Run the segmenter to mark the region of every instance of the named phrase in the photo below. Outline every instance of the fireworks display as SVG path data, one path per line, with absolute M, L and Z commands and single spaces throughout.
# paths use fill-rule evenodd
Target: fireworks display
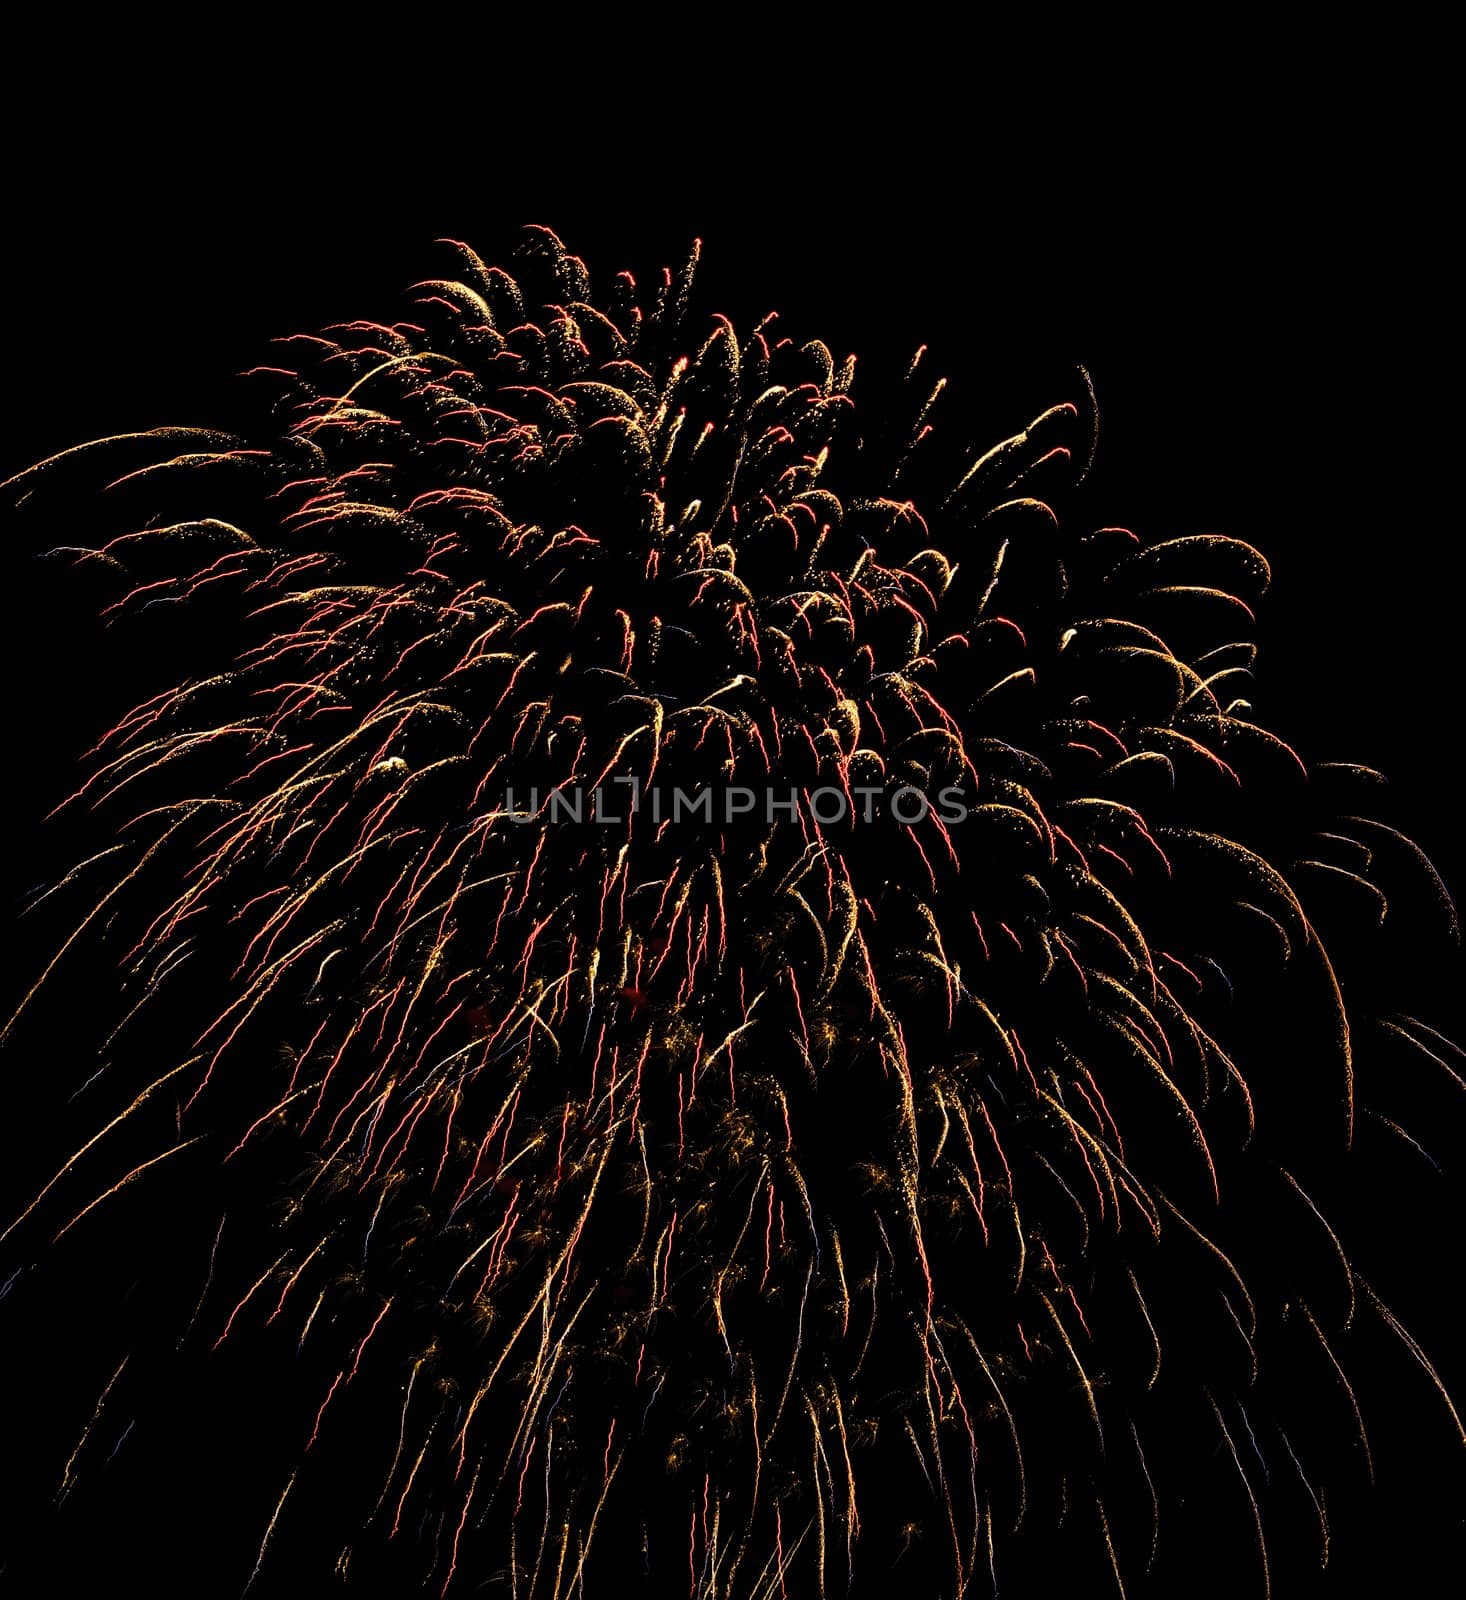
M 51 542 L 165 666 L 148 696 L 104 734 L 55 824 L 81 843 L 36 913 L 55 928 L 10 1029 L 19 1034 L 87 971 L 100 1048 L 68 1078 L 89 1130 L 4 1223 L 3 1277 L 88 1240 L 138 1191 L 208 1196 L 204 1254 L 169 1264 L 180 1312 L 158 1349 L 287 1351 L 303 1379 L 279 1404 L 294 1442 L 269 1484 L 241 1584 L 287 1594 L 306 1528 L 327 1529 L 346 1592 L 740 1599 L 1014 1593 L 1047 1563 L 1087 1563 L 1099 1593 L 1169 1593 L 1198 1527 L 1239 1546 L 1258 1594 L 1274 1588 L 1276 1538 L 1327 1559 L 1331 1484 L 1374 1471 L 1349 1353 L 1362 1346 L 1443 1436 L 1466 1438 L 1440 1362 L 1362 1268 L 1330 1198 L 1435 1158 L 1372 1081 L 1463 1085 L 1461 1052 L 1414 1014 L 1357 1015 L 1332 934 L 1405 916 L 1454 938 L 1455 912 L 1430 862 L 1374 808 L 1368 769 L 1312 769 L 1248 705 L 1265 559 L 1237 538 L 1070 527 L 1053 509 L 1089 469 L 1099 424 L 1088 380 L 996 447 L 961 437 L 923 352 L 881 389 L 819 342 L 689 309 L 695 259 L 651 285 L 598 280 L 545 229 L 530 229 L 510 274 L 455 244 L 455 275 L 417 285 L 411 322 L 351 322 L 277 344 L 252 432 L 160 429 L 72 449 L 11 480 L 9 496 L 68 532 Z M 121 1449 L 118 1396 L 155 1355 L 119 1351 L 67 1452 L 63 1500 Z

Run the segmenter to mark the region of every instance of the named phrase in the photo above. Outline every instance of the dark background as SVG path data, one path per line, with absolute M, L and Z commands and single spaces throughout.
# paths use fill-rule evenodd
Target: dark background
M 350 62 L 329 56 L 268 74 L 224 37 L 193 63 L 121 50 L 78 77 L 63 51 L 13 111 L 4 199 L 5 425 L 0 431 L 0 477 L 76 440 L 167 423 L 229 423 L 238 398 L 231 374 L 268 357 L 268 338 L 347 318 L 403 315 L 405 286 L 446 264 L 432 241 L 447 234 L 502 258 L 523 221 L 547 222 L 597 271 L 655 268 L 703 238 L 702 305 L 742 322 L 777 307 L 790 330 L 879 362 L 927 342 L 975 436 L 998 439 L 1073 390 L 1073 366 L 1085 365 L 1100 397 L 1101 443 L 1083 514 L 1154 537 L 1220 531 L 1253 541 L 1275 568 L 1256 707 L 1309 757 L 1364 760 L 1391 775 L 1390 817 L 1419 839 L 1458 890 L 1466 883 L 1458 769 L 1459 323 L 1446 100 L 1424 38 L 1109 40 L 1156 63 L 1155 75 L 1094 62 L 1057 82 L 1043 45 L 1016 51 L 963 38 L 865 41 L 866 55 L 845 62 L 770 35 L 743 66 L 709 43 L 674 74 L 626 22 L 600 42 L 569 28 L 552 41 L 375 38 Z M 24 530 L 7 530 L 4 644 L 8 801 L 22 842 L 109 701 L 88 626 L 57 603 L 56 578 L 31 560 Z M 1453 1268 L 1439 1272 L 1426 1344 L 1457 1345 Z M 1426 1215 L 1409 1247 L 1422 1262 L 1458 1248 Z M 1456 1532 L 1416 1516 L 1402 1536 L 1454 1553 Z M 23 842 L 4 866 L 7 891 L 28 885 L 33 863 Z M 1388 1571 L 1395 1536 L 1384 1526 L 1372 1570 Z M 1460 961 L 1445 962 L 1439 981 L 1459 990 Z

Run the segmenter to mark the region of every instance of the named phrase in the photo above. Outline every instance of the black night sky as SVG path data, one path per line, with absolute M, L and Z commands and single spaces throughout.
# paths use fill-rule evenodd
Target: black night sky
M 311 104 L 314 74 L 223 85 L 219 56 L 195 78 L 115 70 L 84 82 L 65 71 L 13 121 L 6 154 L 4 283 L 6 400 L 0 478 L 80 439 L 171 423 L 230 423 L 242 393 L 232 374 L 269 358 L 269 339 L 342 319 L 402 315 L 405 287 L 445 266 L 436 238 L 469 240 L 489 261 L 508 255 L 522 222 L 546 222 L 595 270 L 656 268 L 702 238 L 699 304 L 746 326 L 764 312 L 878 371 L 926 343 L 973 438 L 999 439 L 1072 389 L 1076 364 L 1092 376 L 1101 414 L 1098 460 L 1070 515 L 1159 537 L 1222 532 L 1254 543 L 1273 565 L 1254 706 L 1310 760 L 1359 760 L 1390 776 L 1379 813 L 1420 841 L 1458 895 L 1466 886 L 1459 771 L 1460 335 L 1446 115 L 1412 50 L 1356 41 L 1326 65 L 1305 49 L 1239 60 L 1212 88 L 1182 78 L 1144 93 L 1094 72 L 1027 105 L 1010 78 L 1043 75 L 1037 58 L 934 85 L 935 42 L 883 68 L 901 88 L 883 91 L 872 61 L 819 74 L 809 59 L 751 67 L 734 93 L 695 72 L 674 86 L 642 63 L 624 95 L 573 86 L 548 50 L 504 94 L 453 58 L 425 68 L 430 110 L 386 90 L 385 54 L 342 105 Z M 210 1552 L 210 1496 L 261 1498 L 251 1467 L 251 1377 L 236 1359 L 234 1401 L 216 1398 L 209 1488 L 152 1442 L 112 1500 L 55 1520 L 30 1473 L 95 1393 L 63 1394 L 67 1344 L 109 1311 L 78 1290 L 64 1311 L 0 1311 L 0 1351 L 9 1351 L 0 1437 L 32 1440 L 7 1466 L 28 1526 L 5 1530 L 0 1595 L 80 1593 L 107 1573 L 165 1594 L 232 1595 L 248 1575 L 252 1551 Z M 71 764 L 117 707 L 98 632 L 68 593 L 67 569 L 35 561 L 26 524 L 7 530 L 4 670 L 11 840 L 3 880 L 11 905 L 36 885 L 38 819 L 70 785 Z M 1340 1513 L 1337 1563 L 1316 1589 L 1278 1584 L 1279 1598 L 1347 1592 L 1351 1576 L 1412 1594 L 1430 1559 L 1460 1557 L 1462 1466 L 1429 1385 L 1413 1380 L 1407 1400 L 1379 1417 L 1381 1493 Z M 1455 1179 L 1421 1191 L 1414 1227 L 1391 1242 L 1410 1326 L 1457 1389 L 1464 1382 L 1455 1266 L 1466 1150 L 1434 1148 Z M 1440 1027 L 1462 1029 L 1460 953 L 1410 947 L 1381 955 Z M 77 1075 L 69 1062 L 5 1063 L 5 1147 L 23 1173 L 29 1123 L 54 1103 L 30 1073 Z M 1394 1485 L 1387 1460 L 1416 1466 Z

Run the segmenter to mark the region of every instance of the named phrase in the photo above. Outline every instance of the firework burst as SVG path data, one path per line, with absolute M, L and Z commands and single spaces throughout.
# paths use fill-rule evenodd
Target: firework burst
M 169 679 L 105 733 L 63 814 L 92 844 L 46 903 L 78 908 L 31 995 L 35 1006 L 102 950 L 125 977 L 90 1095 L 111 1109 L 7 1228 L 8 1247 L 85 1234 L 127 1190 L 205 1165 L 234 1187 L 179 1337 L 202 1348 L 282 1341 L 315 1361 L 291 1462 L 271 1488 L 250 1582 L 266 1586 L 293 1518 L 344 1505 L 339 1572 L 364 1587 L 381 1561 L 443 1593 L 493 1591 L 528 1600 L 641 1592 L 730 1600 L 883 1593 L 982 1594 L 1041 1556 L 1056 1527 L 1122 1592 L 1162 1568 L 1174 1484 L 1210 1496 L 1203 1522 L 1245 1534 L 1260 1591 L 1270 1582 L 1269 1517 L 1305 1510 L 1327 1552 L 1325 1409 L 1352 1469 L 1370 1452 L 1343 1349 L 1371 1319 L 1461 1426 L 1433 1360 L 1356 1269 L 1322 1192 L 1360 1122 L 1351 1021 L 1314 900 L 1376 922 L 1413 881 L 1455 923 L 1435 874 L 1403 836 L 1360 815 L 1367 772 L 1315 771 L 1251 716 L 1249 631 L 1268 565 L 1237 539 L 1070 530 L 1052 507 L 1088 469 L 1097 424 L 1088 383 L 990 450 L 946 439 L 926 358 L 870 400 L 825 345 L 688 315 L 693 262 L 645 290 L 624 273 L 594 290 L 584 264 L 536 228 L 509 274 L 456 245 L 456 276 L 419 284 L 412 322 L 354 322 L 288 341 L 256 377 L 275 397 L 254 437 L 165 429 L 82 447 L 11 481 L 26 499 L 94 483 L 107 533 L 64 553 L 106 574 L 119 627 L 170 632 Z M 1414 1017 L 1368 1034 L 1395 1071 L 1460 1072 L 1457 1052 Z M 62 1491 L 96 1453 L 82 1436 Z

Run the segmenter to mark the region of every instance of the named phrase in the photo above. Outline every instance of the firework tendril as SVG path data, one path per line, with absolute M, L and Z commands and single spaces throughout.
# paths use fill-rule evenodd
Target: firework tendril
M 166 1182 L 179 1161 L 274 1175 L 282 1220 L 257 1250 L 220 1224 L 186 1340 L 329 1345 L 328 1380 L 300 1418 L 298 1460 L 272 1489 L 252 1585 L 323 1484 L 311 1462 L 348 1439 L 371 1479 L 341 1571 L 359 1573 L 377 1548 L 414 1562 L 428 1593 L 499 1591 L 526 1600 L 648 1592 L 711 1600 L 874 1594 L 919 1567 L 932 1595 L 983 1593 L 1060 1523 L 1123 1594 L 1165 1544 L 1168 1488 L 1197 1456 L 1218 1463 L 1216 1519 L 1252 1543 L 1260 1593 L 1269 1584 L 1268 1494 L 1326 1526 L 1323 1453 L 1288 1410 L 1304 1371 L 1369 1452 L 1342 1347 L 1371 1318 L 1461 1426 L 1432 1358 L 1359 1272 L 1312 1174 L 1354 1142 L 1370 1055 L 1457 1076 L 1459 1054 L 1413 1016 L 1353 1028 L 1311 897 L 1317 889 L 1376 923 L 1411 880 L 1455 927 L 1443 889 L 1408 840 L 1359 814 L 1368 773 L 1313 771 L 1250 713 L 1250 627 L 1268 565 L 1235 538 L 1071 530 L 1052 507 L 1087 471 L 1097 424 L 1088 383 L 990 450 L 947 438 L 926 357 L 870 398 L 825 346 L 689 313 L 694 259 L 645 290 L 624 273 L 599 286 L 548 230 L 531 229 L 511 275 L 455 244 L 456 276 L 419 284 L 413 322 L 355 322 L 281 342 L 255 434 L 163 429 L 68 451 L 10 483 L 27 500 L 86 482 L 107 534 L 64 553 L 115 587 L 111 616 L 142 629 L 200 616 L 189 667 L 107 731 L 64 812 L 94 845 L 51 895 L 76 911 L 26 1003 L 41 1004 L 90 946 L 121 964 L 105 1119 L 7 1227 L 7 1250 L 84 1234 L 126 1190 Z M 654 810 L 651 797 L 741 790 L 798 801 L 732 815 Z M 96 1180 L 109 1147 L 163 1104 L 165 1137 Z M 1255 991 L 1286 1012 L 1307 1049 L 1285 1052 L 1242 1002 Z M 1272 1077 L 1308 1078 L 1309 1126 L 1274 1108 Z M 595 814 L 543 799 L 600 794 Z

